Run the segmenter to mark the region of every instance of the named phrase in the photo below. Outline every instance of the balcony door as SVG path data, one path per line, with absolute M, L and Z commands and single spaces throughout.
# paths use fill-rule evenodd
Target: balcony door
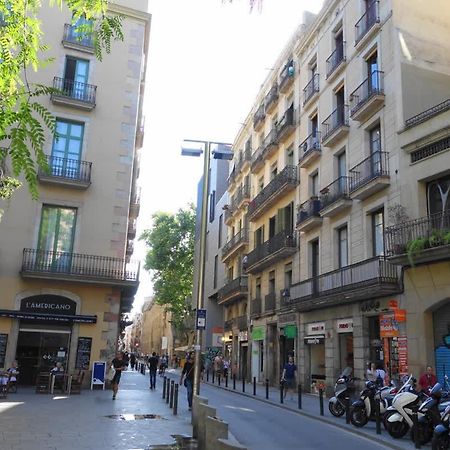
M 433 217 L 431 225 L 433 229 L 442 230 L 450 229 L 450 176 L 446 176 L 428 183 L 427 190 L 428 212 Z
M 319 286 L 318 279 L 320 269 L 319 268 L 319 240 L 314 240 L 316 241 L 311 242 L 311 265 L 312 287 L 312 291 L 313 295 L 317 295 L 319 290 Z
M 45 205 L 42 207 L 41 220 L 38 239 L 38 263 L 42 266 L 40 270 L 62 272 L 66 272 L 70 270 L 77 211 L 75 208 L 64 208 L 55 206 Z
M 383 170 L 382 166 L 381 153 L 381 130 L 380 125 L 378 125 L 371 129 L 369 133 L 369 140 L 371 160 L 371 172 L 372 177 L 376 177 L 382 175 L 382 170 Z
M 336 109 L 336 123 L 331 126 L 336 127 L 341 126 L 345 124 L 345 112 L 344 108 L 345 100 L 345 93 L 344 86 L 343 86 L 335 93 Z
M 339 181 L 339 195 L 345 193 L 346 191 L 347 183 L 346 174 L 347 176 L 346 165 L 346 155 L 345 151 L 336 156 L 337 168 L 337 174 Z
M 367 65 L 368 85 L 368 91 L 367 96 L 369 96 L 373 93 L 375 93 L 380 89 L 379 80 L 379 69 L 377 52 L 374 52 L 366 61 Z
M 89 61 L 71 57 L 67 57 L 66 62 L 64 78 L 64 91 L 72 98 L 83 101 L 87 100 L 87 86 L 89 70 Z
M 51 163 L 50 163 L 52 175 L 67 178 L 78 179 L 80 175 L 80 163 L 84 130 L 84 124 L 63 121 L 58 119 L 56 122 L 56 130 L 57 134 L 54 139 L 53 143 Z

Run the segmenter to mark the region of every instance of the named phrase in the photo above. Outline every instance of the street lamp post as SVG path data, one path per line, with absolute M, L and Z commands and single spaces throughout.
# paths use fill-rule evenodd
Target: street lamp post
M 201 215 L 200 248 L 199 273 L 197 287 L 197 311 L 204 308 L 204 281 L 205 273 L 206 251 L 207 219 L 208 200 L 210 165 L 210 158 L 211 144 L 223 145 L 228 147 L 228 151 L 224 151 L 219 149 L 213 152 L 214 159 L 224 159 L 231 160 L 233 156 L 231 150 L 231 144 L 225 144 L 216 142 L 197 140 L 190 140 L 184 139 L 185 142 L 202 144 L 204 149 L 182 147 L 182 154 L 186 156 L 201 156 L 202 152 L 204 157 L 203 170 L 202 200 Z M 194 382 L 193 391 L 194 395 L 200 395 L 201 353 L 203 334 L 203 328 L 198 326 L 196 321 L 196 335 L 194 369 Z

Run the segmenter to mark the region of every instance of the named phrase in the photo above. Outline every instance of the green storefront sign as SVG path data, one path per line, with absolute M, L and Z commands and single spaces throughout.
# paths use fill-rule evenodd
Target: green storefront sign
M 296 338 L 297 336 L 297 326 L 295 325 L 286 325 L 284 328 L 284 336 L 287 338 Z
M 260 341 L 265 339 L 265 327 L 263 326 L 259 326 L 257 327 L 253 327 L 252 334 L 252 340 L 255 341 Z

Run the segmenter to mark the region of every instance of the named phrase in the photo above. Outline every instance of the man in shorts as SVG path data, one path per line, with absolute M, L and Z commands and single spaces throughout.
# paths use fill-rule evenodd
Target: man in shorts
M 293 400 L 293 393 L 294 395 L 296 385 L 297 367 L 294 363 L 294 358 L 291 356 L 289 356 L 288 361 L 284 366 L 281 381 L 284 385 L 284 398 L 286 398 L 287 392 L 289 389 L 291 392 L 290 400 Z
M 116 357 L 112 360 L 111 364 L 114 368 L 115 372 L 114 376 L 111 382 L 113 393 L 112 399 L 115 401 L 118 390 L 122 371 L 129 365 L 124 359 L 122 352 L 117 352 Z

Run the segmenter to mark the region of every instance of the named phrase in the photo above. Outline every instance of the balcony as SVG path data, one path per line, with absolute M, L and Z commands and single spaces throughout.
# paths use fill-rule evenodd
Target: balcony
M 285 195 L 295 189 L 298 184 L 297 168 L 294 166 L 286 166 L 249 204 L 248 211 L 248 217 L 250 221 L 254 221 L 259 217 L 276 202 Z
M 282 117 L 278 122 L 276 126 L 278 142 L 282 143 L 286 139 L 294 132 L 295 128 L 294 113 L 294 109 L 293 105 L 287 109 Z
M 233 205 L 227 205 L 227 207 L 224 212 L 224 223 L 227 225 L 231 225 L 232 223 L 233 216 L 235 212 L 235 211 L 232 206 Z
M 320 132 L 316 131 L 308 136 L 299 146 L 299 151 L 298 149 L 299 157 L 299 168 L 307 168 L 315 162 L 321 155 Z
M 247 255 L 247 273 L 253 273 L 260 272 L 265 268 L 274 264 L 275 263 L 288 257 L 295 253 L 297 249 L 297 243 L 293 232 L 284 230 L 257 247 Z
M 261 316 L 262 312 L 262 299 L 260 298 L 256 298 L 250 301 L 250 314 L 252 318 L 256 318 Z
M 276 149 L 278 148 L 278 133 L 277 128 L 273 127 L 271 130 L 265 137 L 263 141 L 263 144 L 262 159 L 265 160 L 271 157 Z
M 232 170 L 230 174 L 229 175 L 227 182 L 228 188 L 231 188 L 234 183 L 236 180 L 237 171 L 236 170 L 236 165 L 235 165 Z
M 248 290 L 248 276 L 242 276 L 227 282 L 218 292 L 218 304 L 222 304 L 236 300 L 243 297 L 247 298 Z
M 234 319 L 236 326 L 239 330 L 243 331 L 248 329 L 248 320 L 246 315 L 242 315 L 244 316 L 240 316 Z
M 434 214 L 421 218 L 401 223 L 396 225 L 385 228 L 385 238 L 387 255 L 390 262 L 394 264 L 405 265 L 427 264 L 449 259 L 450 251 L 450 211 L 448 210 L 441 213 Z
M 320 214 L 321 217 L 331 217 L 351 207 L 352 201 L 349 195 L 349 177 L 341 176 L 321 191 L 320 201 L 321 205 Z
M 284 300 L 283 305 L 301 312 L 347 304 L 372 298 L 399 294 L 404 290 L 401 281 L 401 270 L 382 257 L 375 257 L 306 280 L 291 286 L 289 296 Z
M 259 107 L 255 113 L 253 120 L 253 126 L 255 131 L 258 131 L 264 123 L 265 117 L 265 112 L 264 103 L 262 103 Z
M 235 202 L 234 200 L 235 208 L 233 209 L 237 210 L 244 204 L 250 202 L 250 185 L 248 184 L 242 184 L 238 189 L 235 195 Z
M 129 216 L 132 218 L 136 218 L 139 216 L 140 208 L 140 188 L 138 191 L 134 193 L 131 197 L 130 202 Z
M 52 92 L 51 99 L 53 103 L 63 105 L 70 106 L 85 110 L 92 110 L 96 104 L 96 92 L 97 86 L 78 82 L 68 79 L 58 77 L 54 77 L 53 87 L 56 91 Z
M 313 75 L 311 79 L 303 90 L 304 96 L 303 106 L 305 106 L 314 99 L 316 98 L 319 92 L 319 73 L 318 75 L 317 73 Z
M 126 255 L 128 258 L 133 254 L 134 250 L 134 242 L 132 239 L 128 239 L 127 241 L 126 250 Z M 127 261 L 128 263 L 128 260 Z
M 77 26 L 68 24 L 64 24 L 64 33 L 62 43 L 64 47 L 73 49 L 89 53 L 94 54 L 94 46 L 93 35 L 90 33 L 84 33 L 80 31 L 77 31 Z
M 265 299 L 264 304 L 265 308 L 264 309 L 265 313 L 273 313 L 276 309 L 276 294 L 277 293 L 273 292 L 266 295 L 264 301 Z
M 375 151 L 371 155 L 349 171 L 350 183 L 350 195 L 352 199 L 363 200 L 390 185 L 389 164 L 389 153 L 380 151 Z
M 282 70 L 279 77 L 279 91 L 283 93 L 285 93 L 289 88 L 289 87 L 293 85 L 295 72 L 294 62 L 293 60 L 289 60 L 285 65 Z
M 373 71 L 371 76 L 366 79 L 354 90 L 350 96 L 350 115 L 353 120 L 363 122 L 373 115 L 376 112 L 384 105 L 385 96 L 384 91 L 384 80 L 382 71 Z
M 137 220 L 135 219 L 130 219 L 128 225 L 127 235 L 129 239 L 134 239 L 136 236 L 137 224 Z
M 264 144 L 262 143 L 256 150 L 252 156 L 251 165 L 251 171 L 254 173 L 260 170 L 264 165 Z
M 61 281 L 66 281 L 90 284 L 100 284 L 104 285 L 128 287 L 137 289 L 139 282 L 139 263 L 136 261 L 126 264 L 125 260 L 120 258 L 98 256 L 58 251 L 50 251 L 34 249 L 24 249 L 21 272 L 22 277 L 37 279 L 51 279 Z
M 222 251 L 222 261 L 224 262 L 232 256 L 240 249 L 245 246 L 249 243 L 248 232 L 248 228 L 243 228 L 237 233 L 223 246 Z
M 355 46 L 358 50 L 362 47 L 374 36 L 381 26 L 380 22 L 379 11 L 379 0 L 375 0 L 369 4 L 365 13 L 358 21 L 355 26 Z
M 344 68 L 346 60 L 345 49 L 345 40 L 342 44 L 335 48 L 335 49 L 331 54 L 326 61 L 326 77 L 327 81 L 332 82 L 335 78 L 341 71 Z
M 322 123 L 322 146 L 330 147 L 336 144 L 344 138 L 348 133 L 350 128 L 349 125 L 348 109 L 348 105 L 339 105 Z
M 236 161 L 234 170 L 235 176 L 239 175 L 242 170 L 247 166 L 247 164 L 251 162 L 251 149 L 249 148 L 242 152 L 241 151 L 240 155 Z
M 92 163 L 90 162 L 47 155 L 46 158 L 49 169 L 48 172 L 39 167 L 38 175 L 39 181 L 46 184 L 51 184 L 78 189 L 87 189 L 91 183 L 91 173 Z
M 307 231 L 321 225 L 323 219 L 320 217 L 321 203 L 320 199 L 316 197 L 311 197 L 309 200 L 300 205 L 300 208 L 297 215 L 297 229 L 300 231 Z
M 278 92 L 278 84 L 274 83 L 264 99 L 265 111 L 269 113 L 270 113 L 274 110 L 276 105 L 277 105 L 279 95 Z

